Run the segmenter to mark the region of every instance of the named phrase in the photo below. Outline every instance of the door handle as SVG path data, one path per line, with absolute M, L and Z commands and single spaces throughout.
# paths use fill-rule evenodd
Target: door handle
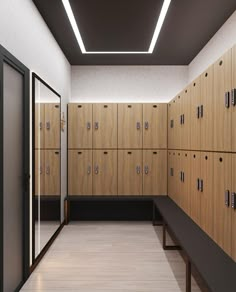
M 141 127 L 140 122 L 137 122 L 136 125 L 137 130 L 140 130 Z
M 91 127 L 91 123 L 89 122 L 87 122 L 87 128 L 89 131 Z
M 225 206 L 229 207 L 230 199 L 230 192 L 231 191 L 227 190 L 225 192 Z
M 183 113 L 182 118 L 182 124 L 186 123 L 185 122 L 185 115 Z
M 236 207 L 236 193 L 232 193 L 231 197 L 232 195 L 231 200 L 231 205 L 232 209 L 234 209 L 235 211 Z
M 199 120 L 200 116 L 200 107 L 198 105 L 197 110 L 197 117 Z
M 174 128 L 174 121 L 173 118 L 170 122 L 170 128 Z
M 95 122 L 95 129 L 97 130 L 99 127 L 99 123 L 97 122 Z
M 182 126 L 182 115 L 180 115 L 180 123 Z
M 234 88 L 233 90 L 232 88 L 231 95 L 231 102 L 234 107 L 236 104 L 236 88 Z
M 186 173 L 182 172 L 182 182 L 184 182 L 185 178 L 185 174 Z
M 99 168 L 97 164 L 95 167 L 95 174 L 98 174 L 99 172 Z
M 40 130 L 42 130 L 43 126 L 42 122 L 40 122 L 39 125 Z
M 203 192 L 203 180 L 200 180 L 200 191 Z
M 170 168 L 170 176 L 174 176 L 174 169 L 172 168 Z
M 144 168 L 144 169 L 146 176 L 149 172 L 149 167 L 146 165 Z
M 149 126 L 149 124 L 146 120 L 145 125 L 145 129 L 148 130 Z
M 88 166 L 87 173 L 89 176 L 91 172 L 91 166 Z
M 230 92 L 229 91 L 225 93 L 225 107 L 228 108 L 230 107 Z
M 47 166 L 46 169 L 46 174 L 49 175 L 50 175 L 50 166 Z
M 141 169 L 140 166 L 136 166 L 136 173 L 139 174 L 140 174 Z
M 197 189 L 199 192 L 200 188 L 200 179 L 198 177 L 197 182 Z
M 203 105 L 201 105 L 200 108 L 200 115 L 202 119 L 203 117 Z
M 182 170 L 180 173 L 180 180 L 182 183 Z
M 46 129 L 49 130 L 50 130 L 50 122 L 46 122 Z

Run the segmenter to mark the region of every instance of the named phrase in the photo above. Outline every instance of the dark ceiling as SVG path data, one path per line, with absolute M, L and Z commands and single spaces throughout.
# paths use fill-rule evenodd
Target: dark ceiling
M 131 55 L 127 54 L 123 55 L 119 54 L 105 55 L 92 55 L 82 54 L 70 24 L 61 0 L 33 0 L 38 9 L 71 65 L 188 65 L 236 9 L 236 0 L 172 0 L 158 40 L 153 53 L 145 55 L 139 54 Z M 87 51 L 144 51 L 148 50 L 163 2 L 163 0 L 69 0 L 78 25 L 85 46 Z

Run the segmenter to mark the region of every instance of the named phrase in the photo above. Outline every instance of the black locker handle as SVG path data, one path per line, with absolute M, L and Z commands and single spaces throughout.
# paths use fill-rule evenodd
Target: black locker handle
M 186 123 L 185 122 L 185 115 L 183 113 L 182 118 L 182 124 Z
M 185 174 L 186 173 L 182 172 L 182 182 L 186 181 L 185 180 Z
M 234 88 L 233 90 L 232 88 L 231 95 L 231 104 L 234 106 L 236 106 L 236 88 Z
M 225 93 L 225 107 L 228 108 L 230 107 L 230 92 L 229 91 Z
M 204 109 L 202 104 L 200 107 L 200 113 L 202 119 L 203 117 Z
M 203 192 L 203 180 L 200 180 L 200 191 Z
M 197 117 L 199 120 L 200 116 L 200 107 L 198 105 L 197 110 Z
M 231 205 L 232 209 L 234 209 L 235 211 L 236 207 L 236 193 L 232 193 L 231 198 Z
M 231 191 L 227 190 L 225 192 L 225 206 L 229 207 L 230 201 L 230 192 Z
M 174 176 L 174 169 L 172 168 L 170 168 L 170 176 Z
M 180 123 L 182 126 L 182 115 L 180 115 Z
M 180 173 L 180 180 L 182 183 L 182 170 Z
M 200 188 L 200 179 L 198 177 L 197 182 L 197 189 L 199 192 Z

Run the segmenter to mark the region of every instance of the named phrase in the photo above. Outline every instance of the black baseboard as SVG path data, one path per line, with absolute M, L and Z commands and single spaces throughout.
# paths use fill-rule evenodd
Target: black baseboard
M 95 197 L 85 197 L 79 196 L 75 197 L 69 196 L 70 212 L 70 216 L 69 220 L 82 221 L 153 221 L 153 197 L 113 197 L 109 196 Z M 157 210 L 155 213 L 155 220 L 161 219 L 161 218 Z

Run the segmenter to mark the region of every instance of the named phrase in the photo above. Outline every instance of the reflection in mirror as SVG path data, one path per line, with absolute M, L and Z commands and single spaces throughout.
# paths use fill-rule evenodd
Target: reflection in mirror
M 61 189 L 60 191 L 61 181 L 60 177 L 61 171 L 61 150 L 60 111 L 61 113 L 60 96 L 54 90 L 35 74 L 33 74 L 34 117 L 33 115 L 34 127 L 34 172 L 33 195 L 33 220 L 34 218 L 33 233 L 34 240 L 33 249 L 33 258 L 34 261 L 60 226 L 60 221 Z

